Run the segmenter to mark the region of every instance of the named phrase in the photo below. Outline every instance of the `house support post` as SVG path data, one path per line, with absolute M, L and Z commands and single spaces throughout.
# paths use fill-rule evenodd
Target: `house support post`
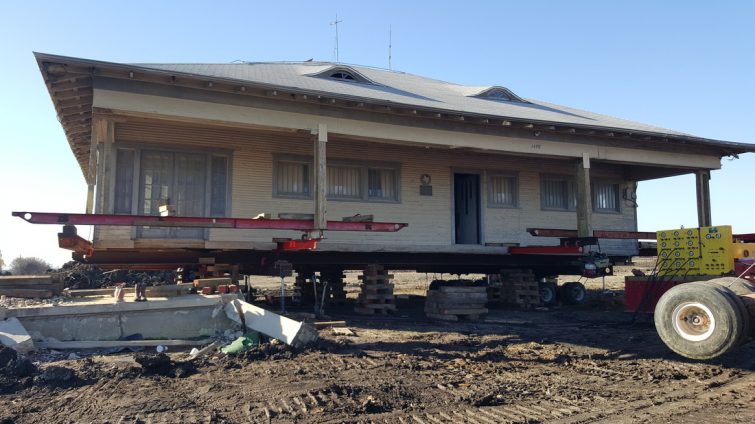
M 710 170 L 701 170 L 695 172 L 696 180 L 697 208 L 698 224 L 699 227 L 704 227 L 712 225 L 710 198 L 710 187 L 709 189 L 710 174 Z
M 86 213 L 90 214 L 94 213 L 94 207 L 95 189 L 97 174 L 97 146 L 93 131 L 90 137 L 90 144 L 89 161 L 86 178 L 88 188 L 86 202 Z
M 591 192 L 590 177 L 590 158 L 587 153 L 583 153 L 583 159 L 577 163 L 576 176 L 576 208 L 578 237 L 593 237 L 592 218 Z
M 317 136 L 314 148 L 315 182 L 314 213 L 314 227 L 315 231 L 310 236 L 314 238 L 322 237 L 323 230 L 327 229 L 327 221 L 326 214 L 327 208 L 326 201 L 327 176 L 326 174 L 327 170 L 326 147 L 328 136 L 326 123 L 320 123 L 317 129 Z
M 114 182 L 113 179 L 115 164 L 114 135 L 114 122 L 105 118 L 99 117 L 94 117 L 92 125 L 92 147 L 99 152 L 96 162 L 97 171 L 96 182 L 96 202 L 94 209 L 96 213 L 112 213 L 113 195 L 111 186 Z

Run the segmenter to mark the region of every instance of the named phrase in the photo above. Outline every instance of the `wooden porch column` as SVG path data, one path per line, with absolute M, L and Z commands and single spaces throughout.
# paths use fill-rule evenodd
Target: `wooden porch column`
M 99 117 L 94 117 L 92 127 L 92 147 L 99 151 L 99 156 L 96 161 L 97 168 L 96 185 L 96 202 L 94 209 L 97 213 L 112 213 L 112 188 L 115 163 L 114 138 L 114 122 L 105 118 Z
M 87 171 L 86 180 L 88 187 L 86 202 L 86 213 L 90 214 L 94 213 L 94 205 L 95 189 L 97 174 L 97 146 L 93 129 L 90 134 L 90 149 L 88 169 Z
M 696 180 L 697 208 L 698 224 L 699 227 L 704 227 L 712 225 L 710 198 L 710 190 L 709 186 L 710 174 L 710 170 L 700 170 L 695 172 Z
M 591 191 L 590 178 L 590 158 L 587 153 L 583 153 L 583 157 L 581 161 L 577 163 L 576 182 L 576 199 L 577 229 L 578 237 L 593 237 L 592 218 Z
M 322 230 L 327 229 L 327 220 L 326 216 L 327 206 L 326 194 L 327 180 L 326 172 L 327 168 L 326 151 L 326 145 L 328 137 L 326 124 L 320 122 L 317 129 L 317 138 L 314 148 L 315 182 L 314 213 L 315 219 L 314 226 L 318 233 L 318 237 L 322 235 Z

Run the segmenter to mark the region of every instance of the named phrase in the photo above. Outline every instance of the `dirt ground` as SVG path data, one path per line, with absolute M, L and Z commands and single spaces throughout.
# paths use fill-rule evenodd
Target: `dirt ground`
M 588 281 L 591 297 L 587 305 L 526 311 L 509 308 L 493 309 L 483 322 L 438 323 L 425 318 L 422 311 L 423 294 L 433 275 L 397 273 L 398 313 L 392 316 L 365 317 L 352 313 L 353 304 L 325 311 L 334 319 L 344 319 L 355 336 L 335 335 L 332 329 L 321 330 L 322 342 L 308 350 L 294 351 L 282 346 L 267 346 L 266 350 L 238 357 L 211 358 L 198 362 L 195 367 L 177 367 L 168 363 L 165 373 L 140 366 L 133 353 L 36 363 L 41 372 L 52 367 L 67 367 L 77 372 L 75 377 L 47 382 L 35 380 L 24 388 L 0 395 L 0 423 L 96 422 L 101 423 L 191 423 L 195 422 L 312 423 L 370 422 L 405 423 L 591 423 L 595 422 L 642 423 L 690 422 L 721 423 L 755 423 L 755 343 L 748 344 L 718 360 L 707 362 L 686 361 L 667 350 L 656 335 L 650 317 L 641 316 L 635 321 L 621 308 L 621 277 L 609 277 L 604 294 L 602 280 Z M 619 273 L 652 267 L 652 263 L 618 268 Z M 273 291 L 276 280 L 259 280 L 254 284 Z M 349 295 L 355 297 L 356 275 L 349 275 Z M 186 356 L 183 352 L 170 352 L 173 361 Z

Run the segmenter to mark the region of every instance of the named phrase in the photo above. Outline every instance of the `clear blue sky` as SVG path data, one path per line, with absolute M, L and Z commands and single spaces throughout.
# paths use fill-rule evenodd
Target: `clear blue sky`
M 328 24 L 338 15 L 340 23 L 340 61 L 387 68 L 388 29 L 393 33 L 393 69 L 470 85 L 504 85 L 522 96 L 575 107 L 712 138 L 755 143 L 755 6 L 753 1 L 470 1 L 466 2 L 412 1 L 347 2 L 173 1 L 83 2 L 71 1 L 9 2 L 2 5 L 3 23 L 0 27 L 0 80 L 5 84 L 0 95 L 0 137 L 2 160 L 0 167 L 0 249 L 7 263 L 18 255 L 40 256 L 58 266 L 69 258 L 69 253 L 56 248 L 57 226 L 35 226 L 9 216 L 12 210 L 84 211 L 86 186 L 64 136 L 31 52 L 35 51 L 119 62 L 211 62 L 334 59 L 334 28 Z M 755 182 L 755 153 L 730 162 L 725 160 L 721 171 L 715 171 L 711 182 L 714 224 L 733 224 L 736 232 L 755 232 L 753 189 Z M 696 225 L 694 181 L 689 175 L 640 184 L 639 195 L 639 227 L 644 230 Z

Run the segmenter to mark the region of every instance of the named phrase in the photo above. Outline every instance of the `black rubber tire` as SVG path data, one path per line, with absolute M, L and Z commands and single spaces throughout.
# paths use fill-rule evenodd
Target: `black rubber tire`
M 695 283 L 696 284 L 701 284 L 722 289 L 734 308 L 738 309 L 743 318 L 742 323 L 742 334 L 741 338 L 737 343 L 738 346 L 744 344 L 752 333 L 754 329 L 752 328 L 750 315 L 744 302 L 735 291 L 725 286 L 726 281 L 722 282 L 725 284 L 715 280 L 704 281 Z M 735 278 L 733 277 L 723 277 L 726 278 Z M 741 290 L 743 286 L 739 286 Z
M 558 300 L 558 285 L 554 282 L 540 282 L 539 285 L 541 303 L 546 306 L 555 304 Z
M 733 292 L 737 295 L 746 295 L 755 293 L 755 285 L 746 280 L 740 278 L 734 277 L 721 277 L 716 279 L 708 280 L 707 282 L 716 284 L 727 288 Z
M 704 360 L 718 357 L 737 347 L 742 340 L 746 317 L 744 317 L 729 293 L 733 293 L 724 287 L 697 283 L 687 283 L 678 285 L 667 291 L 660 299 L 655 308 L 654 320 L 656 329 L 662 341 L 673 351 L 680 355 L 691 359 Z M 710 335 L 705 340 L 693 341 L 684 338 L 675 330 L 674 312 L 676 308 L 689 303 L 698 303 L 708 308 L 715 319 L 715 325 Z
M 561 301 L 565 304 L 575 305 L 584 303 L 587 299 L 587 295 L 586 290 L 583 284 L 579 282 L 567 282 L 559 288 L 559 297 Z

